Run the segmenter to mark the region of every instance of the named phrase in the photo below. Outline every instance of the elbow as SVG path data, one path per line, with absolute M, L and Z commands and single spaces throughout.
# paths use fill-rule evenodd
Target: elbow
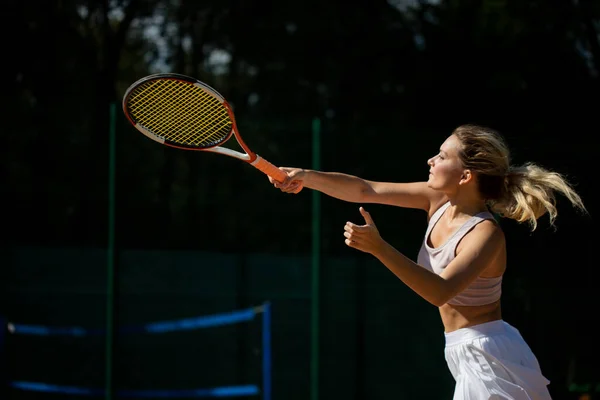
M 434 306 L 438 307 L 438 308 L 442 306 L 447 303 L 450 299 L 450 297 L 442 294 L 440 291 L 436 291 L 433 293 L 420 293 L 421 297 Z
M 439 308 L 446 304 L 450 299 L 448 298 L 442 298 L 438 296 L 438 297 L 429 300 L 429 301 L 431 304 Z
M 439 308 L 443 306 L 443 304 L 439 302 L 435 301 L 430 301 L 431 304 L 436 307 Z
M 362 203 L 375 203 L 376 201 L 375 196 L 376 198 L 377 194 L 373 188 L 369 185 L 365 183 L 359 190 L 357 196 L 357 201 L 355 202 Z
M 370 201 L 369 202 L 370 197 L 367 194 L 367 190 L 363 189 L 361 189 L 358 193 L 355 198 L 355 202 L 358 203 L 369 203 Z
M 448 303 L 455 295 L 455 291 L 447 287 L 443 287 L 446 285 L 441 285 L 441 286 L 432 297 L 429 301 L 430 303 L 439 308 Z

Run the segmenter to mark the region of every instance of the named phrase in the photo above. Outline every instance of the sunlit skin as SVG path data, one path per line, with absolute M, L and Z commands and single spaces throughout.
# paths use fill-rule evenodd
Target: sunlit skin
M 450 332 L 462 328 L 501 319 L 500 301 L 481 306 L 455 306 L 446 303 L 479 276 L 494 277 L 502 275 L 506 266 L 505 238 L 501 230 L 493 221 L 487 220 L 476 225 L 458 244 L 455 259 L 438 275 L 420 266 L 402 254 L 381 237 L 373 218 L 364 207 L 359 207 L 362 220 L 358 223 L 349 221 L 345 224 L 343 234 L 347 246 L 374 256 L 410 288 L 426 300 L 439 308 L 445 332 Z M 387 183 L 367 181 L 346 175 L 335 173 L 326 174 L 315 171 L 293 168 L 281 168 L 288 173 L 288 179 L 283 184 L 269 179 L 274 186 L 287 193 L 295 192 L 299 181 L 306 188 L 315 189 L 334 197 L 357 203 L 378 203 L 425 210 L 430 218 L 440 206 L 449 200 L 450 204 L 432 231 L 427 243 L 433 247 L 441 246 L 458 228 L 472 216 L 488 209 L 478 191 L 476 174 L 464 168 L 458 156 L 459 142 L 455 136 L 450 136 L 442 145 L 438 154 L 428 160 L 429 176 L 427 182 L 403 183 Z

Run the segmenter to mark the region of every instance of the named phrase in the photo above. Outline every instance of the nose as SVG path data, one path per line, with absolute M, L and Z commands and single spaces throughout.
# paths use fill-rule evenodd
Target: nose
M 427 164 L 431 167 L 433 167 L 433 165 L 435 157 L 433 157 L 427 160 Z

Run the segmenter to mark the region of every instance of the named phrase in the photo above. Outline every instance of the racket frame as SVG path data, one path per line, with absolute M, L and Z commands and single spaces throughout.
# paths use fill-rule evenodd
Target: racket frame
M 156 73 L 140 79 L 129 86 L 125 92 L 122 102 L 123 111 L 126 117 L 135 128 L 147 137 L 161 144 L 178 149 L 200 151 L 217 153 L 238 159 L 248 163 L 282 183 L 288 175 L 251 150 L 242 138 L 237 127 L 237 123 L 232 108 L 225 98 L 216 90 L 208 85 L 198 80 L 185 75 L 174 73 Z M 220 140 L 210 145 L 200 147 L 196 146 L 188 146 L 178 143 L 173 142 L 157 135 L 133 119 L 130 114 L 128 108 L 128 101 L 130 96 L 136 88 L 146 82 L 159 79 L 171 79 L 194 85 L 215 98 L 224 106 L 232 123 L 230 132 Z M 220 146 L 231 138 L 231 136 L 235 136 L 236 140 L 245 153 Z

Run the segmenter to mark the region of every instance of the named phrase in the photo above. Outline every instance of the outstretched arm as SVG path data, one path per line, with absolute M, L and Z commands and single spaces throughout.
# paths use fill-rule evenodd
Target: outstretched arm
M 300 183 L 306 188 L 320 191 L 329 196 L 349 202 L 360 203 L 374 203 L 391 205 L 408 208 L 422 209 L 428 212 L 432 204 L 437 204 L 443 195 L 429 188 L 425 182 L 398 183 L 370 181 L 356 176 L 335 172 L 326 172 L 293 168 L 280 168 L 288 174 L 288 178 L 284 183 L 279 183 L 270 178 L 271 183 L 276 187 L 287 193 L 294 193 Z

